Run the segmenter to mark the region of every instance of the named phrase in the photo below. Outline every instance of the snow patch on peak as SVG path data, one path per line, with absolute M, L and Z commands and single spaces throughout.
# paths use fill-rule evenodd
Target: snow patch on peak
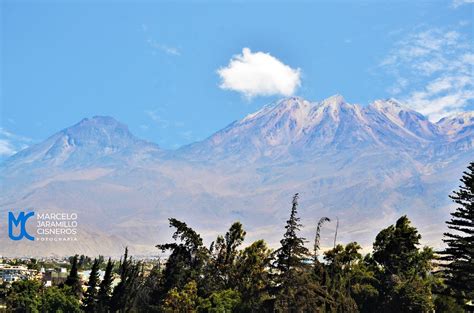
M 343 96 L 336 94 L 320 102 L 319 106 L 317 109 L 317 116 L 321 116 L 323 112 L 328 112 L 332 119 L 337 122 L 340 120 L 340 113 L 341 109 L 350 109 L 354 107 L 346 102 Z
M 339 94 L 336 94 L 324 100 L 321 103 L 322 106 L 326 106 L 328 107 L 335 108 L 335 109 L 346 103 L 345 100 L 343 96 Z
M 387 99 L 383 100 L 379 99 L 374 101 L 370 106 L 378 111 L 387 113 L 388 112 L 397 114 L 402 111 L 411 111 L 411 110 L 403 106 L 400 102 L 396 100 L 391 98 L 392 99 Z
M 312 104 L 302 98 L 298 97 L 290 97 L 276 101 L 265 106 L 261 109 L 253 113 L 249 114 L 238 123 L 240 124 L 244 124 L 249 122 L 267 116 L 269 113 L 275 117 L 280 117 L 286 113 L 300 120 L 307 114 L 312 106 Z
M 474 111 L 469 111 L 467 112 L 460 112 L 443 118 L 436 123 L 447 135 L 454 135 L 461 132 L 465 129 L 472 128 L 474 125 Z

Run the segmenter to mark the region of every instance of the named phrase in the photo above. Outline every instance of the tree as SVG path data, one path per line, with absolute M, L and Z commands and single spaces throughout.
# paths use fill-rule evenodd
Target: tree
M 98 293 L 97 298 L 97 312 L 108 312 L 109 307 L 110 303 L 111 291 L 113 279 L 113 272 L 112 272 L 114 264 L 109 257 L 109 259 L 105 271 L 103 279 L 100 284 Z
M 275 251 L 276 259 L 272 265 L 277 272 L 276 283 L 276 293 L 275 310 L 283 312 L 296 312 L 297 310 L 312 311 L 316 310 L 323 301 L 320 296 L 325 293 L 317 283 L 311 280 L 308 270 L 310 265 L 311 254 L 308 249 L 304 246 L 306 239 L 298 236 L 301 226 L 299 217 L 297 217 L 298 199 L 298 194 L 294 194 L 290 216 L 286 224 L 284 238 L 280 241 L 281 247 Z
M 369 254 L 352 266 L 350 273 L 350 286 L 351 296 L 357 304 L 357 309 L 361 312 L 377 312 L 377 304 L 379 296 L 380 283 L 376 276 L 376 271 L 374 267 L 374 263 L 371 255 Z
M 97 296 L 97 287 L 99 280 L 99 272 L 98 274 L 99 266 L 99 259 L 94 259 L 94 260 L 89 277 L 88 286 L 87 290 L 84 296 L 83 303 L 83 308 L 85 312 L 96 312 Z
M 199 304 L 197 308 L 199 312 L 215 313 L 228 312 L 235 312 L 237 308 L 241 302 L 241 297 L 239 292 L 235 290 L 231 289 L 227 289 L 214 292 L 206 299 L 198 299 Z M 250 312 L 248 311 L 241 311 L 244 312 Z
M 162 275 L 163 271 L 159 259 L 153 266 L 143 283 L 143 287 L 140 291 L 137 296 L 137 305 L 142 308 L 146 308 L 146 311 L 151 312 L 160 312 L 160 308 L 164 296 L 161 294 L 162 290 Z
M 76 297 L 80 298 L 82 294 L 82 288 L 80 279 L 78 273 L 78 255 L 75 255 L 71 260 L 71 269 L 69 274 L 65 282 L 65 285 L 70 287 L 72 292 Z
M 357 242 L 352 242 L 345 246 L 338 244 L 332 249 L 324 253 L 324 259 L 328 262 L 326 266 L 330 275 L 330 279 L 326 282 L 330 296 L 331 295 L 329 303 L 325 303 L 334 311 L 339 312 L 356 312 L 358 311 L 356 303 L 352 296 L 352 289 L 351 289 L 354 277 L 352 276 L 354 267 L 360 262 L 362 257 L 358 251 L 362 248 Z
M 318 262 L 318 252 L 320 248 L 320 237 L 321 229 L 324 223 L 329 222 L 330 222 L 330 219 L 327 217 L 322 217 L 318 222 L 316 230 L 315 238 L 314 242 L 313 253 L 314 262 Z
M 171 289 L 167 294 L 162 307 L 164 312 L 185 312 L 190 313 L 197 312 L 196 308 L 198 300 L 197 291 L 197 285 L 195 281 L 189 281 L 180 292 L 176 287 Z
M 264 240 L 258 240 L 239 253 L 236 262 L 236 273 L 238 273 L 235 278 L 236 288 L 241 294 L 242 303 L 238 306 L 241 312 L 262 312 L 264 303 L 270 299 L 268 284 L 270 277 L 268 270 L 271 260 L 271 252 Z
M 378 279 L 381 284 L 380 289 L 378 305 L 380 310 L 387 312 L 427 312 L 433 309 L 434 306 L 431 291 L 431 281 L 428 276 L 432 266 L 433 252 L 431 248 L 425 247 L 420 251 L 417 247 L 421 238 L 416 228 L 411 226 L 409 220 L 405 215 L 397 220 L 396 224 L 383 229 L 376 237 L 373 247 L 373 259 L 376 265 L 374 268 L 377 272 Z
M 452 297 L 448 295 L 441 294 L 436 297 L 434 302 L 435 306 L 435 312 L 444 313 L 464 313 L 465 311 L 460 304 L 456 302 L 455 298 Z
M 71 290 L 71 287 L 65 285 L 63 288 L 53 287 L 43 288 L 40 282 L 32 280 L 25 280 L 14 282 L 9 289 L 6 300 L 8 312 L 27 312 L 31 313 L 36 312 L 66 312 L 77 313 L 81 312 L 79 302 Z
M 197 282 L 203 278 L 200 275 L 208 257 L 209 252 L 203 245 L 201 236 L 183 222 L 173 218 L 169 218 L 170 226 L 176 229 L 172 237 L 177 242 L 157 245 L 156 247 L 163 251 L 171 250 L 171 254 L 168 259 L 158 291 L 154 293 L 157 297 L 162 297 L 168 293 L 172 288 L 182 289 L 189 281 L 193 280 Z
M 126 248 L 124 255 L 119 267 L 120 281 L 114 289 L 110 302 L 110 309 L 114 312 L 118 311 L 121 312 L 128 312 L 134 304 L 138 293 L 141 287 L 142 279 L 142 270 L 140 262 L 133 262 L 131 258 L 128 257 L 128 248 Z
M 290 217 L 285 226 L 286 231 L 282 240 L 280 241 L 281 247 L 275 251 L 276 257 L 275 266 L 280 272 L 285 282 L 291 278 L 292 271 L 300 271 L 307 266 L 306 260 L 309 260 L 310 254 L 309 250 L 304 246 L 306 239 L 298 236 L 297 232 L 301 229 L 300 219 L 297 215 L 298 199 L 298 194 L 295 194 L 293 198 Z
M 80 308 L 80 304 L 78 300 L 72 294 L 70 287 L 66 287 L 61 289 L 55 286 L 46 288 L 41 296 L 41 301 L 40 312 L 63 312 L 78 313 L 82 312 Z
M 128 258 L 128 247 L 126 247 L 124 254 L 123 259 L 121 259 L 119 267 L 120 281 L 115 287 L 112 294 L 110 301 L 110 307 L 112 311 L 116 311 L 122 308 L 124 308 L 126 300 L 127 294 L 126 282 L 131 264 L 131 262 Z
M 456 210 L 451 213 L 452 219 L 446 222 L 451 232 L 444 233 L 445 239 L 442 240 L 447 244 L 446 250 L 440 252 L 440 260 L 445 262 L 440 264 L 444 269 L 444 275 L 446 284 L 454 291 L 454 295 L 458 298 L 470 299 L 474 299 L 474 162 L 471 162 L 461 179 L 461 184 L 458 191 L 454 191 L 450 197 L 458 206 Z
M 28 280 L 13 282 L 7 293 L 6 304 L 9 311 L 16 312 L 39 312 L 40 304 L 39 294 L 40 294 L 42 288 L 40 282 Z
M 231 225 L 229 230 L 225 236 L 226 248 L 225 261 L 224 263 L 228 265 L 232 264 L 237 254 L 237 248 L 241 245 L 245 238 L 246 233 L 243 228 L 242 224 L 240 222 L 236 222 Z
M 211 243 L 209 250 L 210 257 L 204 269 L 206 278 L 202 288 L 205 294 L 209 294 L 215 291 L 235 287 L 236 277 L 235 259 L 238 254 L 238 248 L 244 240 L 246 234 L 241 223 L 239 222 L 234 222 L 231 226 L 227 233 L 223 236 L 219 235 L 215 241 Z
M 387 228 L 382 230 L 376 237 L 373 247 L 374 252 L 373 254 L 374 260 L 383 266 L 386 271 L 392 274 L 398 274 L 407 273 L 414 265 L 418 251 L 417 246 L 421 237 L 415 227 L 410 226 L 410 221 L 406 216 L 402 216 L 397 221 L 395 226 L 392 225 Z
M 324 285 L 327 283 L 328 277 L 323 264 L 319 260 L 318 255 L 320 247 L 321 235 L 321 230 L 324 224 L 324 223 L 332 221 L 327 217 L 320 218 L 317 226 L 316 227 L 316 233 L 314 237 L 313 256 L 313 274 L 314 278 L 319 284 Z

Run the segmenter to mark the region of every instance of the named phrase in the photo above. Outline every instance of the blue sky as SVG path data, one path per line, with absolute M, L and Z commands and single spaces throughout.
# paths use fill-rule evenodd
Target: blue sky
M 174 148 L 206 137 L 230 123 L 281 97 L 294 94 L 315 101 L 340 93 L 351 103 L 366 104 L 376 99 L 394 97 L 436 120 L 447 114 L 473 109 L 473 6 L 472 1 L 382 1 L 249 2 L 197 1 L 193 2 L 125 1 L 1 1 L 1 102 L 0 157 L 5 157 L 87 117 L 98 115 L 110 115 L 127 124 L 136 136 L 158 143 L 165 148 Z

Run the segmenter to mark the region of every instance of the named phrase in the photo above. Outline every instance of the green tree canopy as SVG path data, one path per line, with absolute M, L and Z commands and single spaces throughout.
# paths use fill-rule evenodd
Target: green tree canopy
M 396 224 L 383 229 L 376 237 L 373 247 L 373 259 L 376 265 L 374 269 L 377 273 L 379 283 L 380 281 L 378 308 L 387 312 L 428 312 L 433 309 L 434 305 L 431 290 L 432 281 L 429 276 L 432 265 L 433 253 L 432 249 L 426 247 L 420 250 L 418 247 L 421 237 L 416 228 L 412 226 L 409 220 L 406 216 L 402 216 L 397 220 Z

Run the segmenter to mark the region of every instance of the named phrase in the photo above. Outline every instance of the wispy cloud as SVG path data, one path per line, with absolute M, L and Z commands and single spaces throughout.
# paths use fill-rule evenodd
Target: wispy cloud
M 160 108 L 153 110 L 147 110 L 143 112 L 159 127 L 163 129 L 166 129 L 170 127 L 175 128 L 181 128 L 185 126 L 184 122 L 178 121 L 171 121 L 166 118 L 165 119 L 162 115 L 163 111 L 162 108 Z
M 31 144 L 32 140 L 26 137 L 17 135 L 5 129 L 0 127 L 0 157 L 7 157 L 16 153 L 17 152 L 26 148 Z
M 148 37 L 146 41 L 149 46 L 155 50 L 157 50 L 173 56 L 179 56 L 182 54 L 181 53 L 178 48 L 163 43 L 156 40 L 151 37 L 149 33 L 149 29 L 148 25 L 142 23 L 141 27 L 144 34 L 145 33 Z
M 164 52 L 169 55 L 180 56 L 181 54 L 179 50 L 177 48 L 162 44 L 153 39 L 149 39 L 151 38 L 147 39 L 147 43 L 153 48 L 161 51 Z
M 165 129 L 169 127 L 170 126 L 170 122 L 166 119 L 162 118 L 160 114 L 155 110 L 155 111 L 148 110 L 144 112 L 161 128 Z
M 474 94 L 473 90 L 474 80 L 473 76 L 474 56 L 470 39 L 457 30 L 434 28 L 411 33 L 394 43 L 394 47 L 388 56 L 381 62 L 380 67 L 384 69 L 394 77 L 394 84 L 387 90 L 394 96 L 398 97 L 403 102 L 420 112 L 429 116 L 432 121 L 455 112 L 464 110 L 474 100 Z
M 294 69 L 287 65 L 268 53 L 260 52 L 253 52 L 248 48 L 244 48 L 241 54 L 233 56 L 226 67 L 219 68 L 217 72 L 221 79 L 220 88 L 239 92 L 248 98 L 259 96 L 282 95 L 287 96 L 292 95 L 301 84 L 301 72 L 300 68 Z
M 457 8 L 460 6 L 467 4 L 471 4 L 474 3 L 474 0 L 453 0 L 452 3 L 452 7 Z
M 12 155 L 17 152 L 15 148 L 12 144 L 12 143 L 7 140 L 3 139 L 0 139 L 0 156 L 8 156 Z

